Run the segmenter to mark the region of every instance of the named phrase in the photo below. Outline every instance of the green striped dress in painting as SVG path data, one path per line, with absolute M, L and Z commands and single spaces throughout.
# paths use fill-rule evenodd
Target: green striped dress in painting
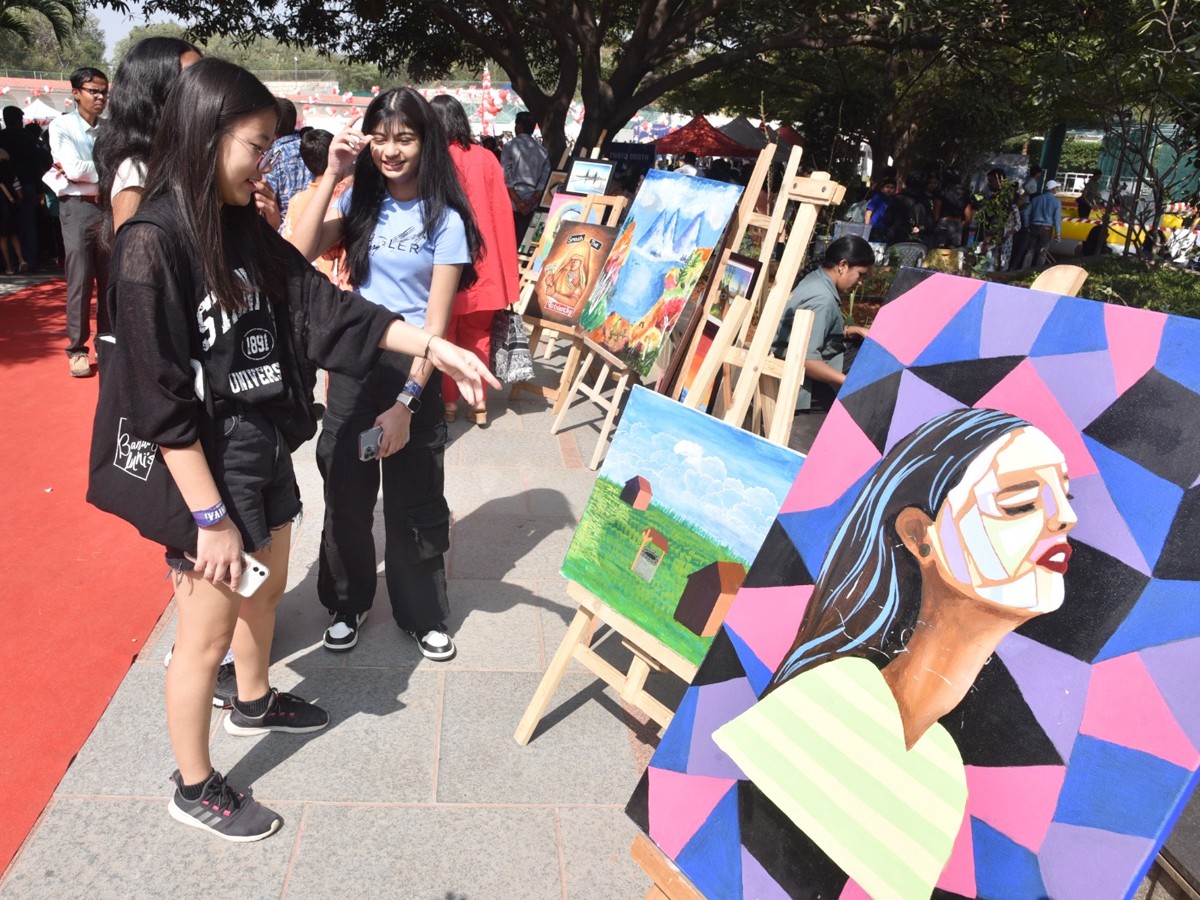
M 906 750 L 899 710 L 879 670 L 866 659 L 842 658 L 816 667 L 788 681 L 756 705 L 715 732 L 714 741 L 736 762 L 748 778 L 841 868 L 876 900 L 928 898 L 950 855 L 964 813 L 967 789 L 962 759 L 947 730 L 935 723 L 910 750 Z

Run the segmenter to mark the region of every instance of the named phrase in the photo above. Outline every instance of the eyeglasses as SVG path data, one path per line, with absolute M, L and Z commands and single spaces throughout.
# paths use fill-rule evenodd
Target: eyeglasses
M 256 166 L 259 171 L 264 173 L 270 170 L 275 163 L 279 161 L 282 152 L 277 148 L 270 148 L 264 149 L 259 147 L 254 143 L 235 134 L 230 133 L 231 137 L 238 141 L 258 155 Z
M 86 87 L 79 88 L 95 98 L 107 98 L 110 92 L 110 89 L 98 89 Z

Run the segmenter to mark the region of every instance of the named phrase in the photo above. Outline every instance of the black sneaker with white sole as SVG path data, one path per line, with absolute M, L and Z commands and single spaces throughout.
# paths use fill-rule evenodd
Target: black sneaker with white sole
M 194 801 L 183 797 L 181 775 L 177 769 L 172 776 L 176 789 L 168 808 L 171 817 L 184 824 L 205 830 L 224 839 L 235 842 L 253 842 L 267 837 L 282 827 L 283 821 L 280 816 L 252 798 L 231 788 L 220 773 L 213 771 L 203 786 L 201 797 Z
M 279 732 L 299 734 L 318 731 L 329 725 L 329 715 L 325 710 L 296 696 L 272 688 L 266 712 L 258 716 L 248 716 L 241 712 L 235 703 L 230 713 L 224 720 L 224 730 L 231 735 L 244 736 L 263 734 L 270 732 Z
M 223 664 L 219 668 L 212 703 L 215 708 L 222 709 L 232 708 L 233 701 L 237 695 L 236 678 L 234 664 L 232 662 Z
M 405 630 L 416 642 L 421 652 L 426 658 L 436 661 L 445 661 L 453 658 L 456 654 L 456 648 L 444 625 L 440 623 L 432 627 L 421 631 Z
M 324 632 L 323 646 L 334 651 L 345 651 L 354 647 L 357 643 L 359 630 L 367 615 L 367 611 L 358 614 L 338 612 L 332 614 L 330 624 Z

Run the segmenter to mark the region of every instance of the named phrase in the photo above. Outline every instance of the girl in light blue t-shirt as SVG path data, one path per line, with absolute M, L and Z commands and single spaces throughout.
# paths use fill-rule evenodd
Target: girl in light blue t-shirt
M 377 585 L 373 516 L 381 478 L 383 490 L 386 583 L 396 623 L 414 638 L 423 656 L 437 660 L 452 659 L 456 650 L 445 625 L 448 614 L 443 554 L 448 547 L 449 512 L 444 493 L 443 450 L 447 431 L 442 417 L 441 380 L 425 359 L 385 354 L 379 367 L 363 380 L 331 375 L 317 458 L 325 483 L 325 517 L 319 565 L 318 596 L 331 615 L 323 645 L 337 652 L 353 648 Z M 482 241 L 450 157 L 440 122 L 422 96 L 408 87 L 382 91 L 369 105 L 360 127 L 349 126 L 330 143 L 328 170 L 336 176 L 321 180 L 291 239 L 310 261 L 343 240 L 351 284 L 366 298 L 394 311 L 433 336 L 445 335 L 455 292 L 474 277 L 472 263 L 480 254 Z M 360 454 L 360 436 L 374 428 L 380 429 L 377 452 Z M 353 187 L 334 202 L 334 187 L 353 165 Z

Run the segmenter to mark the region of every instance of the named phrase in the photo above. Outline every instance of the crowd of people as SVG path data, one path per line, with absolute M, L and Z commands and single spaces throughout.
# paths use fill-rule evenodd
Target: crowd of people
M 916 242 L 930 249 L 967 247 L 990 259 L 995 269 L 1004 271 L 1043 266 L 1050 261 L 1053 242 L 1062 237 L 1062 204 L 1057 195 L 1062 185 L 1034 164 L 1023 179 L 1011 179 L 1002 167 L 990 169 L 980 190 L 972 191 L 955 170 L 914 172 L 902 179 L 888 172 L 873 182 L 864 199 L 854 206 L 851 219 L 869 225 L 868 239 L 873 243 L 894 244 Z M 1093 170 L 1077 201 L 1078 216 L 1086 220 L 1097 209 L 1109 219 L 1120 220 L 1130 212 L 1128 199 L 1116 180 L 1106 198 L 1101 183 L 1102 172 Z M 1107 222 L 1099 219 L 1079 252 L 1086 256 L 1103 252 Z

